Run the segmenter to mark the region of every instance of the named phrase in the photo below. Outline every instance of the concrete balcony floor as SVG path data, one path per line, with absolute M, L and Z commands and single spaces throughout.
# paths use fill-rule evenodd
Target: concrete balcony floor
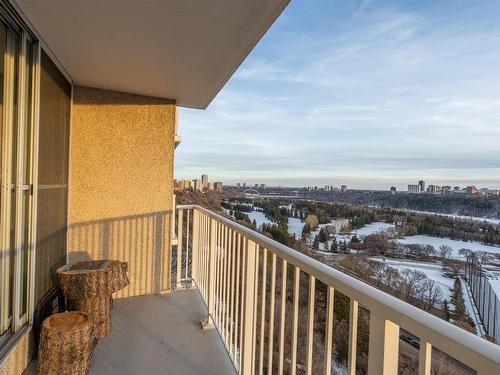
M 115 300 L 112 315 L 112 332 L 99 342 L 95 349 L 89 375 L 114 374 L 142 374 L 146 375 L 165 374 L 214 374 L 221 375 L 228 374 L 235 375 L 235 370 L 223 345 L 215 329 L 203 331 L 199 322 L 206 316 L 206 308 L 197 290 L 185 290 L 162 296 L 158 295 L 128 298 Z
M 236 372 L 216 330 L 214 329 L 203 331 L 200 322 L 206 315 L 207 309 L 196 289 L 176 291 L 168 295 L 157 295 L 127 298 L 115 300 L 112 312 L 112 329 L 110 334 L 98 342 L 93 354 L 89 375 L 111 375 L 115 374 L 126 375 L 160 375 L 170 374 L 174 375 L 195 374 L 234 375 Z M 24 374 L 36 374 L 36 362 L 33 361 Z

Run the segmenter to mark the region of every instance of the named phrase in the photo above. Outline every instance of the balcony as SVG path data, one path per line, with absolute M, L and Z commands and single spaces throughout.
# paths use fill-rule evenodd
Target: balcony
M 196 286 L 207 310 L 203 326 L 216 330 L 237 373 L 248 374 L 286 373 L 295 374 L 324 374 L 341 373 L 396 374 L 403 369 L 420 375 L 441 374 L 500 374 L 500 347 L 474 335 L 345 274 L 234 222 L 198 206 L 178 206 L 176 212 L 177 233 L 180 261 L 174 263 L 174 282 L 181 290 L 187 282 Z M 343 314 L 347 317 L 346 335 L 337 327 Z
M 200 320 L 206 317 L 206 308 L 197 290 L 186 290 L 167 295 L 161 295 L 125 298 L 114 301 L 112 333 L 100 341 L 95 350 L 89 375 L 110 374 L 160 374 L 169 373 L 181 375 L 198 374 L 234 374 L 235 370 L 228 358 L 224 347 L 215 330 L 203 331 L 200 327 Z
M 159 374 L 164 372 L 179 374 L 360 374 L 468 374 L 491 375 L 500 374 L 500 347 L 461 329 L 345 274 L 234 222 L 198 206 L 177 206 L 175 217 L 179 254 L 173 253 L 173 277 L 174 291 L 170 294 L 116 299 L 113 314 L 113 328 L 111 334 L 99 342 L 94 353 L 90 374 Z M 347 320 L 339 320 L 343 314 Z

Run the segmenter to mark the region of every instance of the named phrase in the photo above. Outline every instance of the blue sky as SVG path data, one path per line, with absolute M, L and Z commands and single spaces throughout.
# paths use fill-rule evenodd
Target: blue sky
M 354 188 L 388 189 L 392 184 L 401 188 L 422 178 L 431 183 L 500 187 L 500 0 L 421 0 L 417 1 L 385 0 L 292 0 L 289 6 L 206 110 L 180 109 L 180 125 L 183 141 L 176 151 L 176 178 L 193 178 L 207 172 L 212 180 L 221 180 L 227 183 L 241 182 L 291 186 L 346 184 Z

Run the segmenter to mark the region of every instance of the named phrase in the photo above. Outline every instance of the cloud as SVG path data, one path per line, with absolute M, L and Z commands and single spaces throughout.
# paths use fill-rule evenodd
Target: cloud
M 279 20 L 206 111 L 181 110 L 181 130 L 183 142 L 176 152 L 176 174 L 194 176 L 206 171 L 234 181 L 247 176 L 289 180 L 302 178 L 304 183 L 316 176 L 348 176 L 353 182 L 357 176 L 360 185 L 393 176 L 402 179 L 413 173 L 415 178 L 428 176 L 465 180 L 470 177 L 500 185 L 500 52 L 497 47 L 500 40 L 500 4 L 493 1 L 476 2 L 473 7 L 464 1 L 461 6 L 446 0 L 409 5 L 398 1 L 361 1 L 354 7 L 346 1 L 327 1 L 291 3 L 283 21 Z

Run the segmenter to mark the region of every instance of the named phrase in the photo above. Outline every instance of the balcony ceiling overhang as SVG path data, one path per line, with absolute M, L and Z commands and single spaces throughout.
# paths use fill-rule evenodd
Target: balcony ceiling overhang
M 14 0 L 21 12 L 72 79 L 75 84 L 176 100 L 179 105 L 205 109 L 287 5 L 290 0 L 65 0 Z

